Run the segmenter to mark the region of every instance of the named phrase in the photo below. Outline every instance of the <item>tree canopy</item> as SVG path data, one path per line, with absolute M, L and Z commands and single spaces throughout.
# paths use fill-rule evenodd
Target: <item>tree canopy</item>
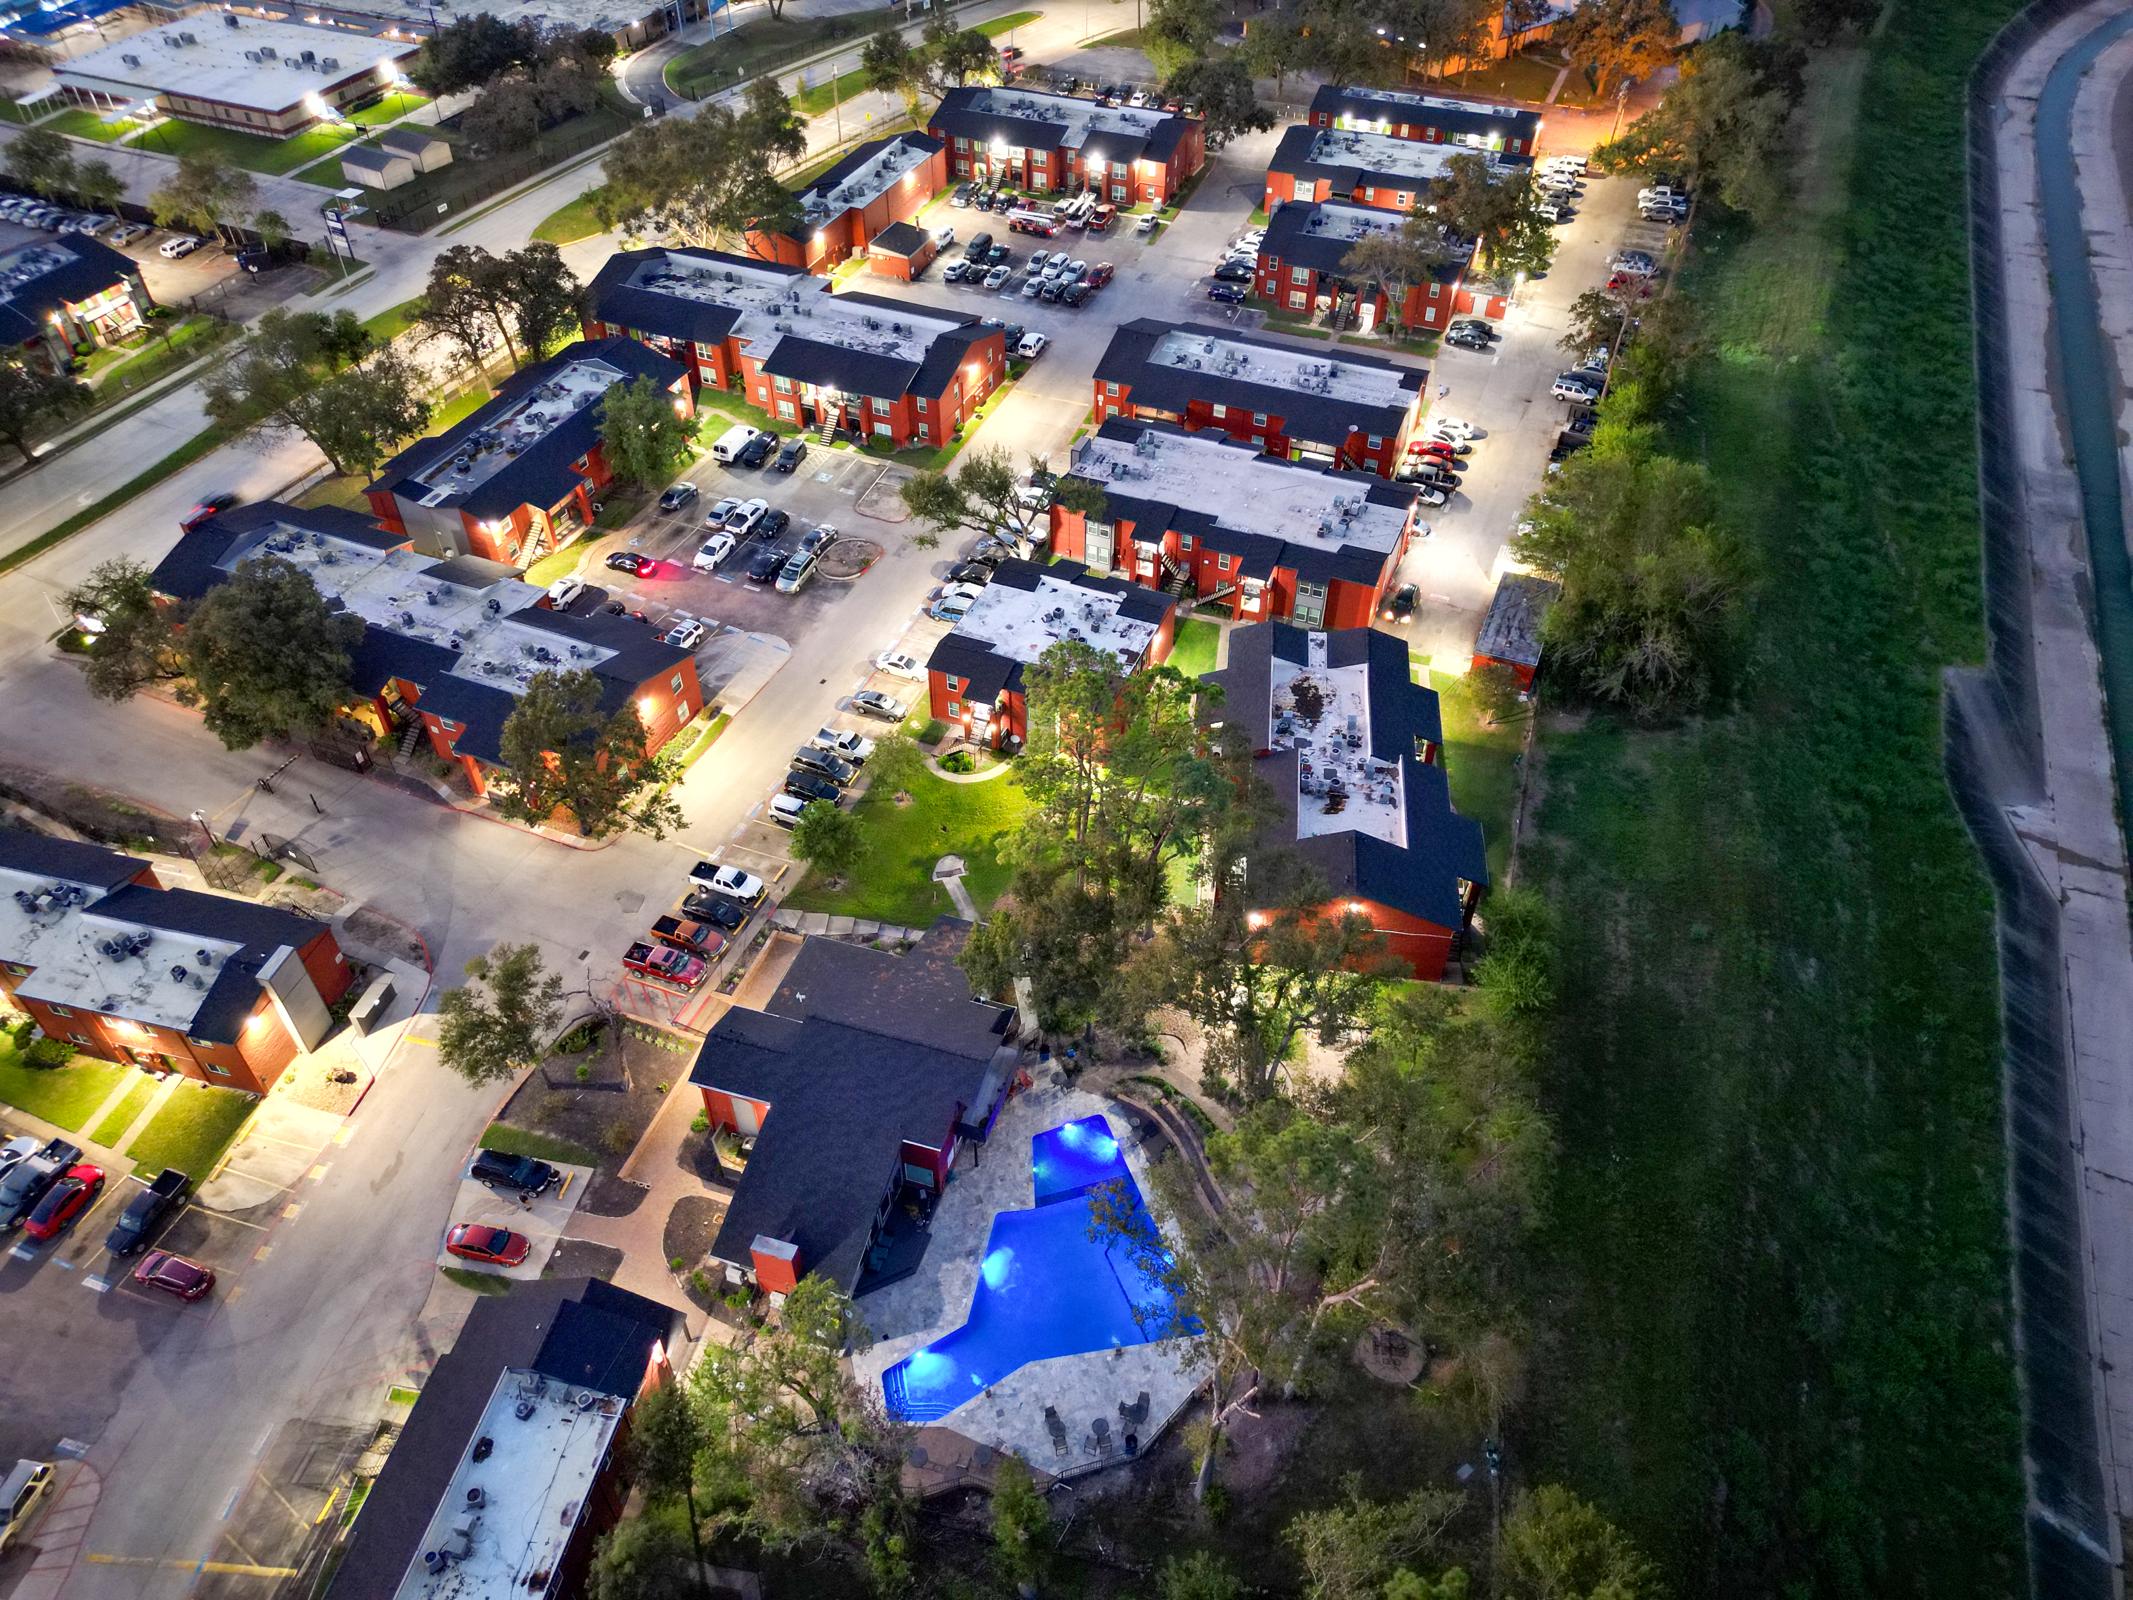
M 691 117 L 667 117 L 636 125 L 612 147 L 605 163 L 606 183 L 599 193 L 598 210 L 605 225 L 641 232 L 664 231 L 680 243 L 704 248 L 736 237 L 752 226 L 771 233 L 789 231 L 801 221 L 796 196 L 774 178 L 775 163 L 797 159 L 806 149 L 804 128 L 773 76 L 751 81 L 738 108 L 710 104 Z
M 178 643 L 185 680 L 179 697 L 201 709 L 207 728 L 232 750 L 245 750 L 265 738 L 319 730 L 352 698 L 350 652 L 361 635 L 361 620 L 329 608 L 309 574 L 276 555 L 250 558 L 190 608 Z
M 1027 538 L 1035 512 L 1021 502 L 1014 460 L 1004 447 L 984 447 L 965 450 L 952 476 L 941 472 L 922 472 L 903 483 L 898 491 L 910 512 L 940 535 L 994 535 L 1017 541 Z
M 237 225 L 250 216 L 256 206 L 257 184 L 251 174 L 212 150 L 186 153 L 179 158 L 176 172 L 151 194 L 148 207 L 157 225 L 212 238 L 223 225 Z
M 170 614 L 157 602 L 149 569 L 128 557 L 117 557 L 97 565 L 81 583 L 67 591 L 60 601 L 70 614 L 98 623 L 87 660 L 86 680 L 92 695 L 105 701 L 122 701 L 152 682 L 174 678 L 181 671 Z
M 29 127 L 16 132 L 0 153 L 0 161 L 7 173 L 32 191 L 49 197 L 70 191 L 74 185 L 76 170 L 73 144 L 56 129 L 48 127 Z
M 1663 1593 L 1656 1571 L 1624 1534 L 1590 1504 L 1560 1485 L 1544 1485 L 1518 1495 L 1503 1528 L 1500 1591 L 1509 1600 L 1656 1600 Z
M 94 405 L 94 390 L 68 375 L 52 373 L 15 359 L 0 360 L 0 437 L 6 438 L 28 464 L 35 459 L 34 444 L 35 437 L 86 412 Z
M 1602 171 L 1652 174 L 1668 171 L 1686 172 L 1693 191 L 1708 185 L 1724 203 L 1761 224 L 1774 220 L 1784 207 L 1782 146 L 1792 106 L 1783 88 L 1769 84 L 1746 39 L 1730 31 L 1699 46 L 1685 57 L 1678 81 L 1654 107 L 1636 119 L 1618 140 L 1598 147 L 1593 158 Z
M 210 417 L 233 431 L 304 435 L 319 449 L 337 474 L 371 476 L 399 442 L 421 432 L 431 416 L 423 377 L 413 363 L 389 348 L 371 349 L 369 335 L 351 313 L 291 312 L 277 307 L 263 314 L 252 333 L 201 380 Z
M 1535 275 L 1547 270 L 1553 259 L 1554 233 L 1539 209 L 1544 200 L 1530 171 L 1499 172 L 1482 155 L 1461 153 L 1446 160 L 1443 176 L 1431 191 L 1431 204 L 1437 220 L 1457 235 L 1473 240 L 1480 263 L 1498 276 Z
M 537 945 L 504 943 L 466 963 L 467 985 L 446 991 L 440 998 L 437 1046 L 441 1063 L 476 1085 L 505 1081 L 542 1060 L 563 1017 L 560 980 L 546 969 Z
M 693 426 L 676 411 L 677 396 L 648 375 L 642 374 L 610 386 L 602 402 L 600 439 L 608 466 L 618 480 L 641 487 L 663 482 L 691 457 Z
M 1275 124 L 1272 112 L 1260 102 L 1247 64 L 1234 55 L 1215 57 L 1196 55 L 1185 60 L 1166 76 L 1162 86 L 1164 97 L 1195 106 L 1204 120 L 1206 133 L 1227 138 L 1241 133 L 1268 130 Z
M 1597 94 L 1606 96 L 1628 81 L 1644 78 L 1671 62 L 1681 28 L 1667 0 L 1586 0 L 1554 25 L 1553 45 L 1592 74 Z
M 492 803 L 507 815 L 538 824 L 566 811 L 586 838 L 600 838 L 632 824 L 659 837 L 677 820 L 671 805 L 655 792 L 670 774 L 665 765 L 647 756 L 646 727 L 635 705 L 627 702 L 611 711 L 603 710 L 604 687 L 598 675 L 587 668 L 570 671 L 545 670 L 535 673 L 503 726 L 500 743 L 504 772 L 491 788 Z M 655 791 L 649 802 L 637 798 L 648 787 Z

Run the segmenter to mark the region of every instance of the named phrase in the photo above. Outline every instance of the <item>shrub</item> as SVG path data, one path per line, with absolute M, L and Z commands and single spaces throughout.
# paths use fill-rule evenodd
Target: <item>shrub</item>
M 917 742 L 929 746 L 938 745 L 948 732 L 946 723 L 939 719 L 933 719 L 928 721 L 917 737 Z
M 625 1155 L 633 1148 L 637 1140 L 637 1135 L 627 1124 L 618 1122 L 609 1126 L 603 1135 L 603 1142 L 612 1155 Z
M 64 1066 L 76 1053 L 75 1047 L 66 1041 L 49 1038 L 41 1038 L 33 1042 L 24 1053 L 24 1058 L 29 1066 L 46 1069 L 54 1069 Z
M 707 1112 L 699 1111 L 694 1117 L 690 1125 L 690 1132 L 701 1134 L 709 1131 L 710 1124 Z
M 575 1071 L 576 1080 L 580 1083 L 588 1083 L 592 1075 L 592 1067 L 588 1064 L 580 1064 Z
M 28 1050 L 36 1031 L 36 1024 L 32 1019 L 24 1017 L 13 1025 L 10 1031 L 11 1042 L 16 1052 L 24 1052 Z
M 691 1288 L 696 1294 L 707 1299 L 713 1296 L 713 1286 L 704 1272 L 699 1269 L 691 1272 L 689 1281 Z

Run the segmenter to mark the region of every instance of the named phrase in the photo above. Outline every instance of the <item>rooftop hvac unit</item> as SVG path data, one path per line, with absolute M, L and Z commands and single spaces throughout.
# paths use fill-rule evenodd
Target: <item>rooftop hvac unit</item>
M 316 56 L 313 50 L 307 49 L 302 52 L 302 59 L 305 64 L 313 64 L 316 60 Z
M 180 41 L 178 36 L 174 35 L 162 35 L 160 37 L 163 44 L 169 47 L 176 48 L 180 47 Z
M 259 50 L 260 57 L 267 60 L 277 59 L 277 50 L 271 46 L 261 46 Z
M 262 58 L 259 51 L 249 49 L 244 52 L 246 60 L 255 64 L 261 62 Z
M 235 29 L 240 26 L 240 18 L 234 14 L 225 14 L 224 20 L 227 28 Z
M 183 32 L 179 37 L 182 45 L 190 47 L 198 44 L 197 36 L 190 32 Z
M 138 68 L 143 64 L 141 58 L 137 55 L 128 53 L 122 55 L 122 61 L 127 67 Z
M 321 68 L 330 71 L 339 69 L 340 63 L 337 58 L 327 57 L 318 62 Z

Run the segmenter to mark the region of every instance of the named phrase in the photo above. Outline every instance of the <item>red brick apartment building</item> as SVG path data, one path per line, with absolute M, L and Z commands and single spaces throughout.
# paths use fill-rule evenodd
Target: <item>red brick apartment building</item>
M 749 254 L 824 276 L 852 255 L 866 253 L 875 237 L 914 216 L 946 183 L 947 163 L 943 142 L 923 135 L 908 133 L 864 142 L 797 196 L 803 219 L 791 234 L 750 231 L 744 237 Z
M 591 670 L 601 682 L 603 712 L 634 705 L 646 728 L 648 752 L 655 754 L 705 708 L 693 652 L 667 644 L 642 623 L 601 612 L 589 597 L 578 612 L 558 611 L 511 566 L 468 555 L 439 560 L 416 551 L 408 537 L 336 508 L 302 508 L 269 501 L 232 509 L 184 535 L 152 575 L 156 591 L 170 600 L 197 600 L 251 558 L 279 558 L 306 571 L 330 604 L 361 619 L 365 629 L 352 653 L 353 683 L 364 700 L 350 711 L 383 741 L 419 736 L 439 759 L 457 763 L 477 795 L 500 766 L 503 727 L 536 671 Z
M 1049 193 L 1095 191 L 1101 198 L 1117 204 L 1168 204 L 1205 163 L 1204 122 L 1156 107 L 1107 107 L 1092 99 L 1015 87 L 965 86 L 949 90 L 930 119 L 929 134 L 949 145 L 950 177 L 1006 182 L 1024 190 Z
M 738 390 L 781 423 L 894 447 L 945 443 L 955 437 L 1007 374 L 1001 329 L 983 327 L 978 316 L 857 293 L 834 293 L 830 284 L 796 268 L 723 252 L 692 249 L 651 249 L 612 256 L 588 290 L 587 337 L 626 334 L 682 363 L 698 385 Z
M 437 1600 L 511 1595 L 529 1600 L 579 1600 L 599 1539 L 620 1521 L 632 1484 L 630 1433 L 636 1402 L 675 1380 L 675 1346 L 688 1338 L 681 1312 L 598 1279 L 579 1277 L 500 1283 L 507 1293 L 479 1296 L 456 1338 L 421 1383 L 419 1397 L 369 1489 L 330 1587 L 333 1600 Z
M 162 887 L 150 863 L 99 847 L 59 840 L 18 828 L 0 828 L 0 990 L 47 1035 L 98 1057 L 264 1094 L 301 1050 L 315 1048 L 332 1028 L 331 1011 L 354 977 L 329 926 L 296 912 L 202 892 Z
M 1307 628 L 1365 628 L 1376 614 L 1418 525 L 1416 490 L 1370 477 L 1257 454 L 1245 443 L 1210 433 L 1194 435 L 1168 426 L 1114 419 L 1076 446 L 1069 475 L 1102 491 L 1103 511 L 1088 515 L 1053 506 L 1049 538 L 1054 555 L 1144 586 L 1229 606 L 1232 616 L 1247 623 L 1289 618 Z
M 1209 325 L 1140 319 L 1119 326 L 1095 371 L 1092 415 L 1097 424 L 1118 417 L 1176 423 L 1188 430 L 1225 433 L 1274 455 L 1392 476 L 1422 413 L 1427 371 L 1327 345 L 1305 348 Z
M 1213 718 L 1245 729 L 1280 812 L 1247 854 L 1241 892 L 1254 912 L 1278 903 L 1285 865 L 1302 864 L 1324 885 L 1318 916 L 1363 915 L 1420 981 L 1440 980 L 1489 881 L 1481 827 L 1453 811 L 1443 765 L 1440 711 L 1435 692 L 1412 681 L 1405 639 L 1367 627 L 1327 632 L 1271 623 L 1231 632 L 1226 667 L 1203 676 L 1224 691 Z M 1250 900 L 1260 885 L 1269 885 L 1267 902 Z
M 393 457 L 365 492 L 379 522 L 431 557 L 472 556 L 521 568 L 573 540 L 595 521 L 595 502 L 612 477 L 599 440 L 604 401 L 610 388 L 645 376 L 670 394 L 681 417 L 694 416 L 694 395 L 681 368 L 632 340 L 611 338 L 575 342 L 550 359 L 524 368 L 505 381 L 493 399 L 446 432 L 422 439 Z
M 1533 158 L 1538 146 L 1543 114 L 1537 109 L 1463 97 L 1427 94 L 1411 91 L 1325 84 L 1316 91 L 1308 115 L 1312 127 L 1379 134 L 1419 142 L 1449 144 L 1502 156 Z
M 1375 330 L 1391 312 L 1405 328 L 1442 331 L 1454 316 L 1466 267 L 1466 257 L 1448 261 L 1436 268 L 1428 282 L 1410 285 L 1395 308 L 1377 283 L 1351 274 L 1344 263 L 1359 241 L 1374 234 L 1399 232 L 1408 215 L 1399 211 L 1338 201 L 1291 201 L 1273 210 L 1258 256 L 1253 284 L 1255 294 L 1286 315 L 1310 317 L 1337 326 Z
M 1511 672 L 1522 690 L 1531 690 L 1542 656 L 1544 618 L 1560 592 L 1560 585 L 1551 579 L 1532 574 L 1508 573 L 1501 578 L 1478 633 L 1470 668 L 1476 672 L 1491 666 L 1503 666 Z
M 930 713 L 976 743 L 1018 750 L 1028 737 L 1023 669 L 1069 637 L 1114 657 L 1123 673 L 1166 661 L 1174 643 L 1176 599 L 1120 578 L 1098 575 L 1069 559 L 1047 566 L 1013 559 L 1002 564 L 963 618 L 936 644 L 928 663 Z
M 1263 205 L 1270 215 L 1284 201 L 1342 200 L 1402 212 L 1428 208 L 1431 185 L 1441 180 L 1452 157 L 1466 152 L 1455 146 L 1424 143 L 1376 133 L 1347 131 L 1297 124 L 1286 129 L 1268 165 Z
M 117 250 L 87 235 L 73 234 L 35 240 L 0 255 L 0 338 L 29 368 L 55 374 L 67 372 L 77 358 L 139 332 L 154 304 L 142 280 L 140 265 Z
M 903 1199 L 927 1208 L 950 1180 L 959 1146 L 968 1139 L 982 1142 L 1006 1096 L 1017 1060 L 1013 1009 L 975 998 L 957 961 L 970 924 L 943 918 L 912 950 L 898 954 L 820 937 L 808 938 L 764 1009 L 729 1008 L 710 1028 L 690 1073 L 711 1124 L 749 1142 L 746 1165 L 711 1250 L 732 1283 L 753 1283 L 773 1296 L 788 1292 L 808 1272 L 823 1273 L 848 1294 L 925 1243 L 901 1213 Z

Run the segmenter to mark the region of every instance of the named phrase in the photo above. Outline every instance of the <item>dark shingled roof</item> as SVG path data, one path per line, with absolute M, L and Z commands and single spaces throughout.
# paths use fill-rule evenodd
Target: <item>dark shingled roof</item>
M 432 128 L 403 125 L 386 130 L 378 136 L 377 143 L 389 150 L 412 157 L 422 157 L 434 147 L 449 145 Z
M 114 890 L 130 882 L 151 863 L 101 846 L 55 838 L 23 828 L 0 826 L 0 868 L 41 876 L 89 887 Z
M 1042 564 L 1016 559 L 1002 563 L 991 582 L 1032 593 L 1044 576 L 1094 592 L 1121 596 L 1119 616 L 1160 625 L 1177 603 L 1161 591 L 1113 577 L 1092 573 L 1084 564 L 1071 561 Z M 958 627 L 938 641 L 928 661 L 928 668 L 970 681 L 961 696 L 989 703 L 996 702 L 1002 691 L 1023 692 L 1024 662 L 995 651 L 987 641 L 962 632 Z
M 1473 655 L 1516 665 L 1538 666 L 1542 650 L 1541 629 L 1546 615 L 1561 587 L 1551 579 L 1529 574 L 1507 573 L 1501 578 L 1477 637 Z
M 899 221 L 873 235 L 869 243 L 869 249 L 897 256 L 910 257 L 917 255 L 928 245 L 930 237 L 926 231 L 907 221 Z
M 1225 376 L 1215 370 L 1154 364 L 1152 354 L 1167 335 L 1177 330 L 1231 344 L 1294 352 L 1296 345 L 1206 325 L 1141 318 L 1118 327 L 1093 374 L 1097 380 L 1130 386 L 1129 402 L 1183 415 L 1193 399 L 1280 417 L 1289 437 L 1337 447 L 1353 430 L 1389 438 L 1397 435 L 1423 392 L 1427 371 L 1341 348 L 1318 346 L 1312 354 L 1341 366 L 1382 368 L 1398 371 L 1401 390 L 1411 397 L 1405 405 L 1370 406 L 1335 394 L 1306 393 Z
M 60 253 L 66 258 L 45 272 L 14 285 L 0 301 L 0 338 L 11 344 L 23 344 L 49 331 L 49 316 L 62 305 L 85 303 L 121 282 L 139 282 L 139 269 L 131 259 L 100 241 L 82 234 L 64 234 L 33 240 L 27 249 Z M 151 305 L 144 290 L 139 292 L 143 312 Z M 7 269 L 12 252 L 0 257 L 0 270 Z
M 691 1072 L 691 1084 L 766 1102 L 770 1107 L 711 1253 L 723 1260 L 747 1266 L 753 1240 L 768 1235 L 797 1245 L 802 1270 L 821 1273 L 848 1290 L 858 1281 L 879 1205 L 898 1173 L 898 1152 L 904 1140 L 935 1149 L 959 1122 L 984 1123 L 991 1064 L 1008 1038 L 1013 1011 L 974 998 L 956 960 L 970 925 L 944 918 L 912 951 L 897 955 L 823 938 L 808 938 L 764 1012 L 730 1009 L 707 1034 Z
M 1267 225 L 1266 234 L 1259 253 L 1262 259 L 1278 260 L 1284 268 L 1300 265 L 1319 272 L 1343 274 L 1347 256 L 1354 247 L 1353 241 L 1333 236 L 1312 234 L 1308 231 L 1323 203 L 1291 199 L 1277 205 Z M 1440 282 L 1450 282 L 1462 274 L 1465 263 L 1457 258 L 1436 264 L 1431 275 Z M 1366 212 L 1392 223 L 1400 223 L 1410 214 L 1393 209 L 1345 202 L 1351 209 Z
M 1117 482 L 1082 479 L 1103 494 L 1108 517 L 1133 522 L 1133 540 L 1154 542 L 1171 527 L 1190 534 L 1215 552 L 1238 557 L 1237 575 L 1265 580 L 1279 567 L 1311 581 L 1342 581 L 1376 586 L 1393 554 L 1359 545 L 1328 548 L 1313 542 L 1293 542 L 1263 533 L 1226 527 L 1214 514 L 1197 508 L 1125 493 Z M 1367 473 L 1343 474 L 1370 503 L 1411 510 L 1417 493 L 1415 486 L 1390 483 Z M 1203 432 L 1199 438 L 1242 453 L 1243 459 L 1277 470 L 1316 473 L 1328 470 L 1316 464 L 1264 457 L 1251 442 Z M 1188 431 L 1170 424 L 1111 417 L 1099 431 L 1099 437 L 1129 442 L 1147 432 L 1183 435 Z
M 672 1338 L 682 1313 L 599 1280 L 580 1278 L 512 1282 L 506 1295 L 478 1297 L 451 1349 L 438 1359 L 366 1502 L 332 1586 L 333 1600 L 391 1600 L 418 1553 L 418 1546 L 505 1370 L 533 1368 L 561 1381 L 604 1387 L 600 1382 L 574 1375 L 576 1370 L 598 1371 L 627 1386 L 606 1391 L 633 1397 L 653 1338 Z
M 716 345 L 728 338 L 743 312 L 689 296 L 630 286 L 639 266 L 681 256 L 714 265 L 730 265 L 802 279 L 810 276 L 802 269 L 722 251 L 682 247 L 658 247 L 612 254 L 587 289 L 586 302 L 592 318 L 639 333 Z
M 194 1038 L 214 1043 L 234 1043 L 260 997 L 259 973 L 282 948 L 300 949 L 326 929 L 326 924 L 294 911 L 186 889 L 161 889 L 130 883 L 92 904 L 96 914 L 188 936 L 240 942 L 244 948 L 220 964 L 187 1033 Z
M 417 502 L 430 492 L 419 480 L 419 473 L 458 455 L 463 440 L 490 427 L 529 390 L 547 382 L 553 373 L 581 360 L 598 360 L 618 369 L 623 383 L 644 375 L 665 387 L 684 377 L 683 367 L 632 339 L 613 337 L 595 341 L 579 340 L 546 361 L 517 371 L 500 386 L 496 397 L 444 433 L 419 440 L 389 461 L 369 490 L 385 490 Z M 480 482 L 445 503 L 477 518 L 506 516 L 525 504 L 549 510 L 584 480 L 572 465 L 598 442 L 605 400 L 599 398 L 561 419 Z
M 1542 113 L 1520 106 L 1500 106 L 1486 101 L 1458 99 L 1454 104 L 1433 106 L 1393 102 L 1366 87 L 1323 84 L 1315 94 L 1310 109 L 1311 116 L 1349 117 L 1366 122 L 1381 121 L 1437 130 L 1440 142 L 1461 143 L 1470 134 L 1486 140 L 1496 137 L 1521 139 L 1525 151 L 1530 153 L 1542 122 Z
M 1039 101 L 1072 98 L 1019 89 L 988 91 L 974 85 L 949 89 L 929 120 L 929 130 L 938 135 L 967 138 L 989 144 L 996 138 L 1012 147 L 1048 150 L 1062 148 L 1068 127 L 1059 121 L 982 109 L 977 102 L 982 94 L 1024 96 Z M 1165 114 L 1146 136 L 1116 131 L 1093 131 L 1077 149 L 1086 154 L 1102 154 L 1107 161 L 1124 163 L 1143 158 L 1164 163 L 1174 156 L 1190 122 L 1180 113 Z
M 1296 835 L 1296 750 L 1271 750 L 1270 694 L 1273 659 L 1307 662 L 1311 633 L 1288 623 L 1253 624 L 1231 632 L 1226 668 L 1202 676 L 1223 690 L 1219 719 L 1242 728 L 1261 755 L 1256 766 L 1285 814 L 1267 830 L 1266 846 L 1290 851 L 1311 865 L 1325 882 L 1330 897 L 1361 896 L 1451 929 L 1463 922 L 1459 882 L 1489 882 L 1480 823 L 1452 810 L 1445 770 L 1417 758 L 1418 743 L 1441 744 L 1442 730 L 1437 693 L 1413 681 L 1404 639 L 1370 628 L 1324 632 L 1327 667 L 1366 665 L 1372 756 L 1401 765 L 1406 847 L 1354 830 L 1299 839 Z M 1269 852 L 1252 851 L 1249 861 Z

